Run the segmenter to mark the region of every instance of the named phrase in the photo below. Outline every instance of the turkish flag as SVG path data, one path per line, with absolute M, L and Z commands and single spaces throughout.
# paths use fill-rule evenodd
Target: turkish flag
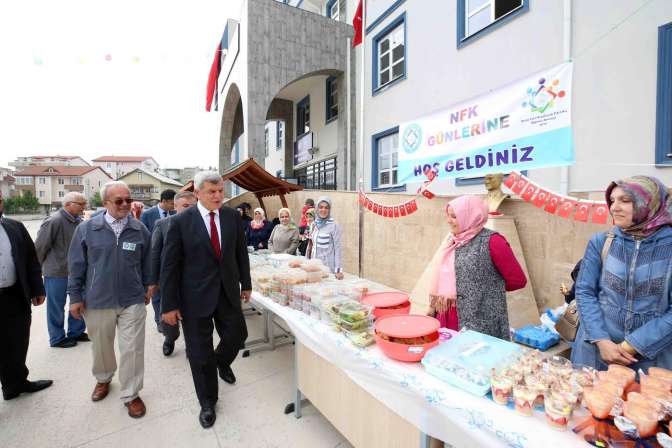
M 519 176 L 512 188 L 512 191 L 516 194 L 520 195 L 528 184 L 528 180 L 522 176 Z
M 215 111 L 217 111 L 218 103 L 218 79 L 220 74 L 221 68 L 222 40 L 216 46 L 215 55 L 209 73 L 206 92 L 206 111 L 210 111 L 213 100 L 214 98 L 215 107 Z
M 399 207 L 398 205 L 400 216 L 404 217 L 407 216 L 407 213 L 405 204 L 401 204 Z
M 588 221 L 589 214 L 592 207 L 592 202 L 579 201 L 577 205 L 575 214 L 574 215 L 574 220 L 584 222 Z
M 366 208 L 371 211 L 372 211 L 373 206 L 373 202 L 367 197 L 366 198 Z
M 380 210 L 379 206 L 378 204 L 374 202 L 373 205 L 373 212 L 378 215 Z
M 366 205 L 365 204 L 365 197 L 363 193 L 361 192 L 359 192 L 359 204 L 362 206 Z
M 511 189 L 518 179 L 520 175 L 517 171 L 512 171 L 507 177 L 504 181 L 504 184 L 507 188 Z
M 558 210 L 557 215 L 563 218 L 568 218 L 574 211 L 576 204 L 577 206 L 577 201 L 566 198 L 568 199 L 563 199 Z
M 401 208 L 397 205 L 398 206 L 394 206 L 393 212 L 393 216 L 396 218 L 398 218 L 400 216 L 400 212 L 399 208 Z
M 560 196 L 553 194 L 549 194 L 549 198 L 547 203 L 545 207 L 544 208 L 545 211 L 551 214 L 555 214 L 558 208 L 561 199 Z
M 529 183 L 525 188 L 521 196 L 522 199 L 528 202 L 530 202 L 535 193 L 537 192 L 538 188 L 537 186 L 531 183 Z
M 389 211 L 390 211 L 388 206 L 383 206 L 383 216 L 385 217 L 389 217 Z
M 539 188 L 536 195 L 532 201 L 533 205 L 539 208 L 543 207 L 545 204 L 550 195 L 551 194 L 547 191 L 541 188 Z
M 354 36 L 352 42 L 352 48 L 354 48 L 358 45 L 362 43 L 363 19 L 363 6 L 362 4 L 363 0 L 360 0 L 355 14 L 353 18 Z
M 422 191 L 422 195 L 428 199 L 432 199 L 435 197 L 434 193 L 433 193 L 427 189 L 425 189 Z
M 606 224 L 608 219 L 609 213 L 609 209 L 608 204 L 604 203 L 598 203 L 593 206 L 592 219 L 592 223 L 597 224 Z
M 411 214 L 415 212 L 417 209 L 417 203 L 415 199 L 412 200 L 406 203 L 406 208 L 407 214 Z

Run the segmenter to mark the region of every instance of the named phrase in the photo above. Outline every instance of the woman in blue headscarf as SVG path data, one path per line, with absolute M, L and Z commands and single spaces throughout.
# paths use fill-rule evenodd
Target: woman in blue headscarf
M 307 257 L 320 259 L 335 275 L 338 280 L 343 279 L 344 275 L 342 270 L 341 259 L 341 227 L 335 222 L 331 216 L 331 211 L 332 203 L 330 197 L 324 196 L 319 198 L 317 205 L 317 210 L 314 228 L 310 236 L 309 246 L 307 252 Z

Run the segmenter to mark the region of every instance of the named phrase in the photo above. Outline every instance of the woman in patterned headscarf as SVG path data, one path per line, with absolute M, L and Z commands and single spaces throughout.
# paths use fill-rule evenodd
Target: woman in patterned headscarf
M 580 324 L 572 353 L 572 361 L 578 364 L 591 366 L 603 370 L 610 364 L 621 364 L 636 369 L 654 366 L 672 368 L 672 241 L 672 196 L 664 184 L 654 177 L 636 176 L 611 183 L 606 191 L 606 198 L 615 226 L 608 235 L 604 233 L 594 235 L 587 246 L 576 286 L 576 300 L 580 315 Z M 603 266 L 601 253 L 607 241 L 612 241 L 610 245 Z

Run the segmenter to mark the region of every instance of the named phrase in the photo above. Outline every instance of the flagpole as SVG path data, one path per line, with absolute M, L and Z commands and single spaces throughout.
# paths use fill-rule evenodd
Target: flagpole
M 359 88 L 360 102 L 359 106 L 360 110 L 360 117 L 359 121 L 360 133 L 357 162 L 358 184 L 358 190 L 364 191 L 363 183 L 364 183 L 363 175 L 364 171 L 364 146 L 365 138 L 364 115 L 364 91 L 366 72 L 366 66 L 365 62 L 366 54 L 366 0 L 362 0 L 361 45 L 361 57 L 360 84 Z M 363 252 L 363 226 L 364 214 L 363 207 L 359 206 L 358 221 L 358 276 L 363 279 L 363 264 L 362 260 Z

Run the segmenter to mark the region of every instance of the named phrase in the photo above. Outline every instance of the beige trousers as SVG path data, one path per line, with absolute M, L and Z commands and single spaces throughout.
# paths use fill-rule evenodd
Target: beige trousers
M 146 308 L 144 303 L 121 308 L 105 309 L 86 309 L 85 316 L 87 330 L 91 340 L 93 357 L 93 365 L 92 372 L 98 383 L 109 383 L 112 379 L 117 368 L 116 358 L 114 348 L 115 333 L 118 327 L 118 345 L 120 357 L 119 379 L 121 386 L 121 398 L 124 403 L 129 402 L 137 397 L 143 386 L 144 370 L 144 353 Z

